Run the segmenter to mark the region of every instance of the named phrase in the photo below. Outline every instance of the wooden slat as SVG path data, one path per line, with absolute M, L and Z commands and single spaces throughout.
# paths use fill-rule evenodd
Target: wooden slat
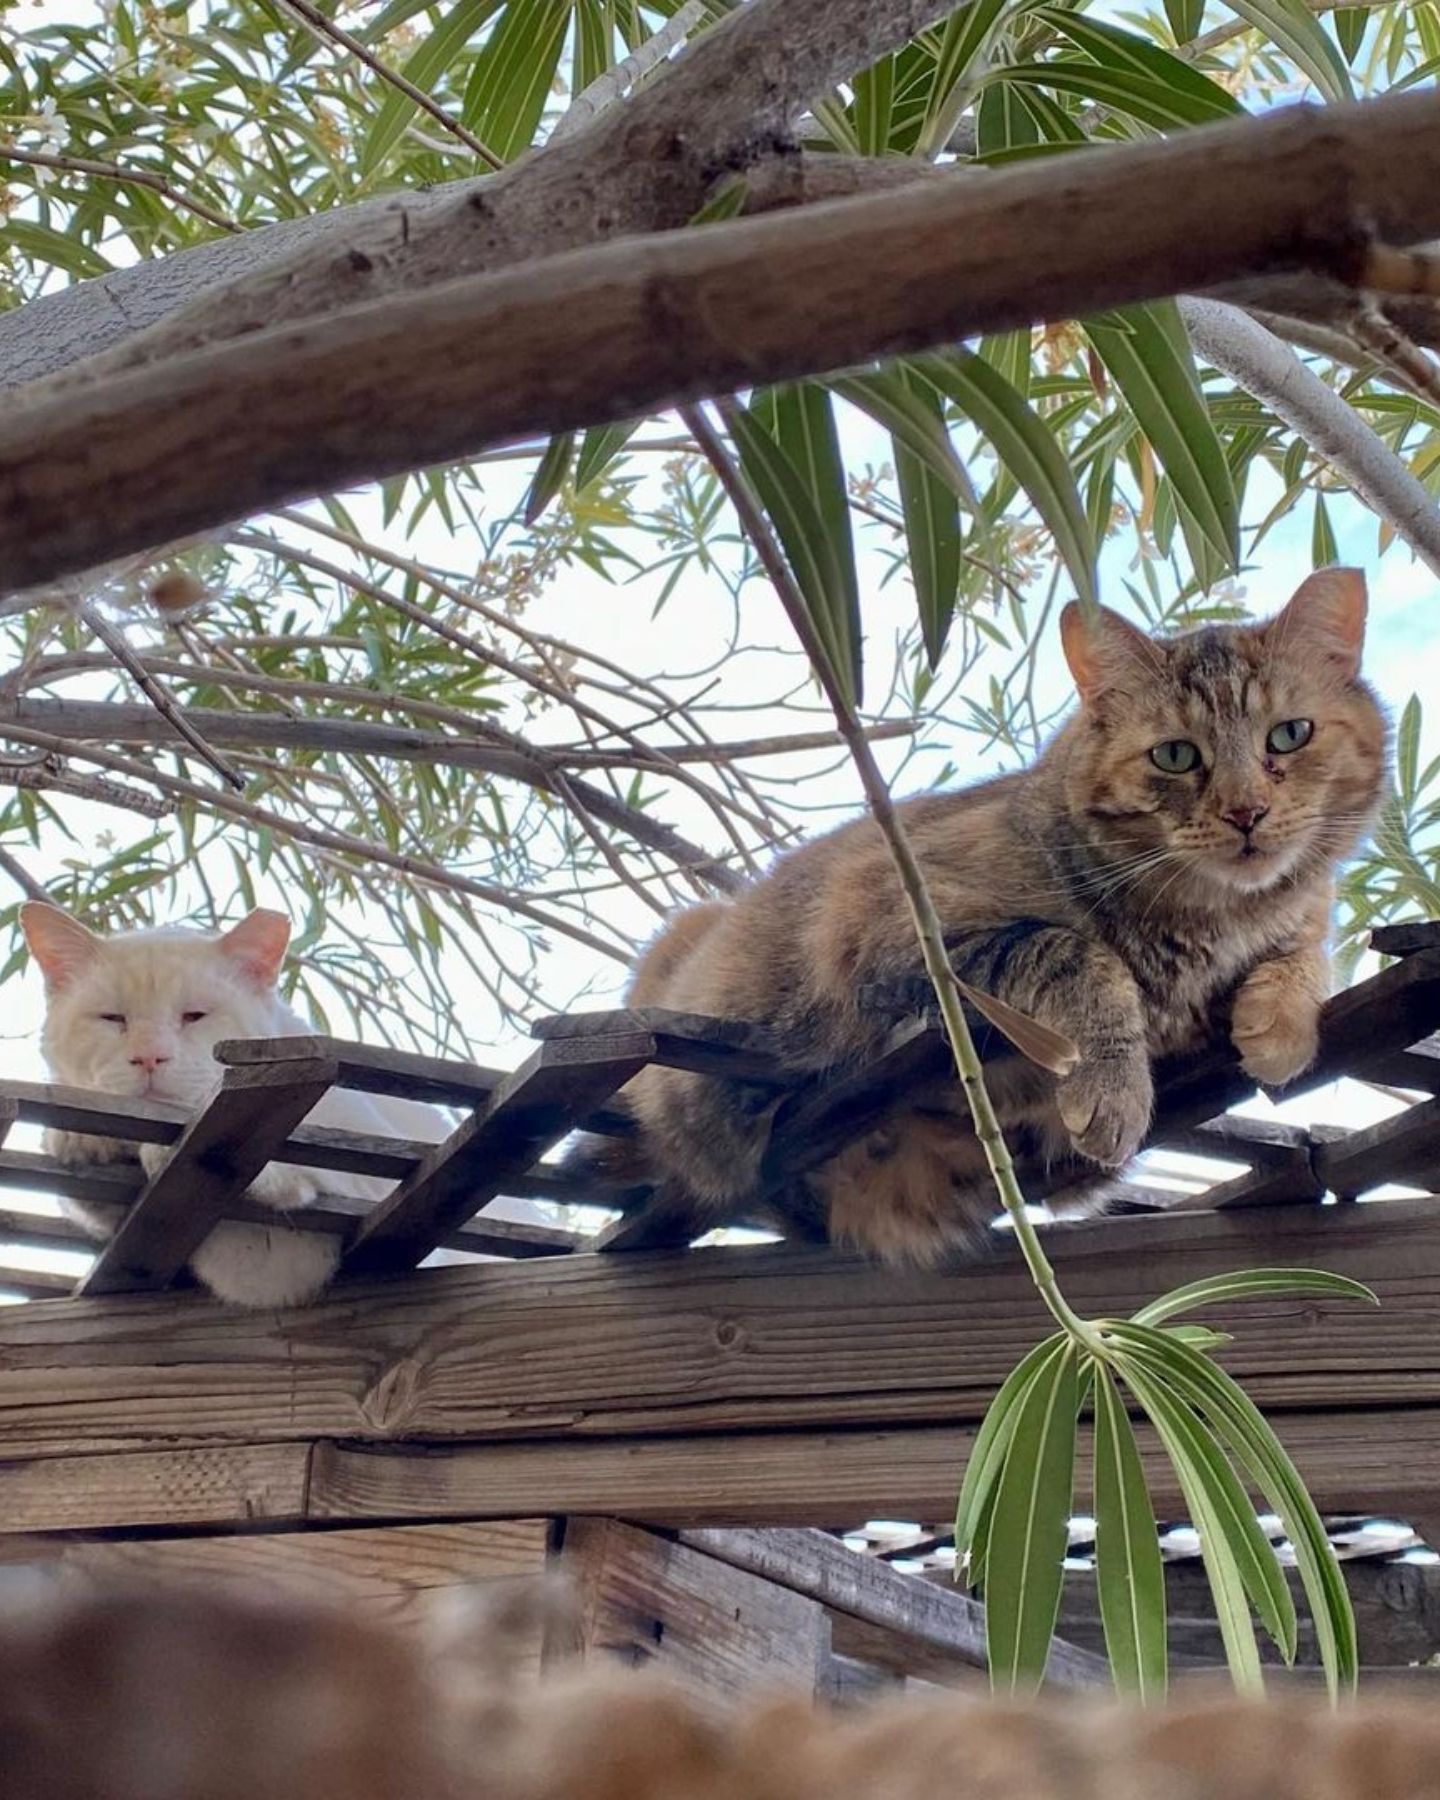
M 443 1144 L 436 1147 L 415 1172 L 361 1222 L 345 1258 L 344 1269 L 356 1273 L 411 1267 L 423 1258 L 444 1233 L 470 1217 L 595 1108 L 646 1065 L 654 1046 L 646 1033 L 544 1044 Z
M 1440 1040 L 1432 1037 L 1403 1050 L 1367 1060 L 1364 1078 L 1378 1082 L 1423 1093 L 1440 1094 Z
M 472 1591 L 476 1582 L 537 1575 L 546 1567 L 550 1524 L 541 1518 L 515 1521 L 323 1531 L 287 1531 L 102 1541 L 62 1538 L 41 1546 L 44 1561 L 65 1586 L 147 1582 L 243 1583 L 248 1590 L 270 1590 L 323 1603 L 362 1606 L 401 1624 L 418 1620 L 431 1596 Z M 33 1540 L 15 1540 L 12 1552 L 0 1536 L 0 1563 L 37 1560 Z
M 70 1295 L 75 1289 L 78 1278 L 73 1274 L 5 1263 L 0 1252 L 0 1290 L 23 1293 L 32 1298 L 51 1298 Z
M 144 1187 L 144 1177 L 137 1164 L 65 1165 L 35 1153 L 0 1150 L 0 1185 L 30 1188 L 100 1204 L 126 1207 L 133 1203 Z M 588 1242 L 581 1234 L 550 1227 L 481 1216 L 443 1235 L 439 1246 L 478 1255 L 526 1258 L 567 1255 Z M 314 1205 L 287 1215 L 287 1222 L 296 1229 L 326 1231 L 346 1237 L 375 1203 L 350 1196 L 329 1194 Z M 46 1216 L 45 1223 L 59 1241 L 95 1248 L 94 1237 L 74 1221 Z M 275 1213 L 242 1197 L 225 1205 L 224 1217 L 255 1223 L 274 1223 Z M 520 1182 L 507 1184 L 506 1193 L 512 1198 L 563 1197 L 532 1174 Z M 22 1241 L 11 1231 L 10 1222 L 24 1235 L 26 1220 L 42 1216 L 0 1210 L 0 1241 Z M 426 1146 L 415 1144 L 415 1154 L 402 1160 L 406 1171 L 417 1165 Z M 298 1135 L 290 1135 L 277 1158 L 288 1161 Z
M 771 1432 L 612 1441 L 574 1440 L 428 1450 L 317 1444 L 309 1493 L 312 1517 L 340 1520 L 515 1517 L 547 1506 L 576 1515 L 620 1516 L 664 1527 L 814 1524 L 842 1528 L 866 1517 L 935 1518 L 950 1512 L 975 1428 L 954 1426 L 841 1432 Z M 1358 1504 L 1401 1516 L 1432 1498 L 1440 1479 L 1440 1407 L 1375 1411 L 1273 1413 L 1270 1419 L 1322 1510 L 1344 1511 Z M 1183 1498 L 1168 1460 L 1147 1425 L 1136 1430 L 1149 1489 L 1157 1509 L 1183 1516 Z M 1077 1462 L 1077 1491 L 1087 1493 L 1091 1479 L 1089 1431 L 1082 1426 Z
M 958 1663 L 981 1669 L 988 1667 L 983 1607 L 957 1589 L 917 1580 L 872 1557 L 852 1552 L 829 1534 L 813 1529 L 726 1530 L 713 1528 L 681 1531 L 680 1542 L 822 1602 L 829 1610 L 866 1623 L 894 1641 L 886 1666 L 897 1668 L 913 1666 L 917 1644 L 939 1654 L 947 1664 Z M 1104 1658 L 1057 1641 L 1047 1663 L 1047 1680 L 1061 1686 L 1109 1685 L 1109 1666 Z
M 612 1519 L 567 1520 L 561 1563 L 578 1590 L 581 1652 L 616 1657 L 629 1664 L 648 1664 L 707 1693 L 733 1694 L 778 1689 L 813 1695 L 829 1662 L 829 1630 L 824 1609 L 818 1602 L 688 1547 Z
M 197 1298 L 131 1297 L 123 1306 L 87 1300 L 0 1312 L 0 1454 L 200 1440 L 216 1442 L 327 1436 L 365 1440 L 617 1435 L 859 1427 L 978 1419 L 1001 1381 L 1048 1327 L 1015 1245 L 1001 1238 L 988 1255 L 938 1271 L 888 1272 L 853 1256 L 782 1245 L 693 1251 L 683 1256 L 579 1257 L 434 1270 L 422 1281 L 344 1285 L 291 1314 L 241 1314 Z M 1368 1205 L 1101 1220 L 1046 1229 L 1043 1240 L 1066 1296 L 1084 1317 L 1124 1316 L 1173 1286 L 1250 1266 L 1319 1266 L 1370 1284 L 1381 1298 L 1378 1310 L 1340 1299 L 1268 1299 L 1221 1308 L 1210 1321 L 1235 1334 L 1224 1362 L 1265 1408 L 1440 1403 L 1440 1208 L 1427 1199 Z
M 219 1091 L 184 1131 L 165 1166 L 151 1179 L 112 1239 L 104 1246 L 79 1290 L 90 1295 L 163 1287 L 173 1280 L 218 1221 L 276 1154 L 290 1132 L 329 1090 L 335 1078 L 332 1063 L 303 1055 L 250 1068 L 226 1069 Z
M 540 1019 L 531 1024 L 531 1035 L 548 1042 L 643 1033 L 653 1037 L 656 1046 L 652 1061 L 662 1066 L 742 1080 L 785 1086 L 787 1081 L 770 1034 L 761 1026 L 741 1021 L 681 1013 L 655 1006 L 629 1009 L 561 1014 Z
M 1428 1186 L 1440 1179 L 1440 1098 L 1433 1098 L 1367 1128 L 1350 1132 L 1338 1140 L 1318 1143 L 1313 1154 L 1317 1172 L 1327 1187 L 1344 1198 L 1389 1182 Z
M 1374 928 L 1369 935 L 1370 947 L 1381 954 L 1401 958 L 1426 950 L 1440 949 L 1440 920 L 1403 921 Z
M 94 1457 L 59 1456 L 31 1462 L 0 1462 L 0 1534 L 69 1531 L 100 1528 L 298 1522 L 306 1516 L 310 1448 L 301 1443 L 206 1447 Z M 63 1307 L 11 1308 L 12 1312 L 58 1313 Z
M 2 1149 L 9 1132 L 18 1119 L 18 1103 L 13 1099 L 0 1092 L 0 1147 Z

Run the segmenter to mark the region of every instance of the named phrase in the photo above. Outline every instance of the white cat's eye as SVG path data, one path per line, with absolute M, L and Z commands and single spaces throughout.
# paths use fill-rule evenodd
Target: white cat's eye
M 1164 773 L 1177 775 L 1189 773 L 1199 767 L 1201 760 L 1200 750 L 1193 742 L 1186 740 L 1168 740 L 1152 747 L 1149 753 L 1151 762 Z
M 122 1027 L 126 1025 L 126 1015 L 115 1013 L 103 1013 L 97 1016 L 103 1022 L 116 1024 Z
M 1266 742 L 1267 751 L 1277 754 L 1287 754 L 1297 750 L 1309 742 L 1313 735 L 1313 722 L 1307 719 L 1293 719 L 1279 723 L 1270 730 Z
M 182 1025 L 190 1025 L 201 1021 L 208 1016 L 205 1011 L 190 1011 L 182 1013 L 181 1018 Z

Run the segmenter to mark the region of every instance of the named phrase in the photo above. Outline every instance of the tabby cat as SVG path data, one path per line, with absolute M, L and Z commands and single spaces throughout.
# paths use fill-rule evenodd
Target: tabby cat
M 1031 767 L 959 791 L 912 798 L 900 810 L 938 906 L 956 974 L 1073 1039 L 1080 1057 L 1063 1080 L 1016 1056 L 993 1066 L 992 1087 L 1012 1147 L 1094 1172 L 1121 1166 L 1141 1145 L 1153 1112 L 1152 1059 L 1197 1049 L 1224 1014 L 1245 1070 L 1260 1084 L 1282 1087 L 1312 1063 L 1329 975 L 1326 946 L 1336 868 L 1364 836 L 1386 783 L 1386 718 L 1359 673 L 1366 609 L 1363 575 L 1335 567 L 1310 576 L 1274 620 L 1151 638 L 1110 610 L 1065 609 L 1061 638 L 1080 704 Z M 883 838 L 864 818 L 791 852 L 746 892 L 681 912 L 636 965 L 630 1003 L 765 1023 L 796 1073 L 836 1069 L 873 1050 L 891 1022 L 864 1004 L 866 988 L 912 981 L 922 970 L 912 924 Z M 997 1206 L 954 1079 L 910 1097 L 907 1108 L 808 1178 L 806 1203 L 833 1237 L 893 1260 L 930 1259 L 988 1222 Z M 754 1089 L 679 1070 L 648 1068 L 626 1087 L 644 1173 L 700 1220 L 727 1217 L 755 1202 L 774 1103 Z M 575 1160 L 627 1175 L 617 1151 L 583 1145 Z

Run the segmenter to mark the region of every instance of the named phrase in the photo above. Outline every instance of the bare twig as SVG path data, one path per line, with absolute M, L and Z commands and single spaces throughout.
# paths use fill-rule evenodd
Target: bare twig
M 1184 299 L 1180 303 L 1182 317 L 1199 354 L 1269 408 L 1339 472 L 1356 494 L 1396 531 L 1434 573 L 1440 574 L 1440 510 L 1422 484 L 1367 424 L 1281 341 L 1239 310 L 1219 302 Z
M 234 790 L 243 791 L 246 783 L 235 767 L 208 743 L 156 675 L 150 672 L 132 649 L 122 632 L 108 621 L 96 606 L 82 602 L 77 608 L 79 617 L 131 676 L 141 691 L 177 734 Z
M 336 24 L 308 0 L 274 0 L 279 9 L 294 14 L 323 42 L 341 46 L 382 80 L 403 94 L 461 142 L 493 170 L 504 168 L 504 161 L 461 123 L 453 118 L 428 94 L 386 64 L 358 39 Z
M 48 902 L 51 898 L 44 886 L 34 878 L 12 854 L 0 846 L 0 869 L 32 900 Z
M 305 844 L 387 867 L 422 883 L 462 893 L 514 914 L 546 930 L 556 931 L 608 958 L 624 964 L 630 962 L 631 950 L 606 942 L 564 916 L 539 908 L 515 892 L 444 869 L 430 860 L 401 855 L 380 844 L 332 829 L 304 826 L 260 806 L 199 785 L 116 753 L 8 722 L 3 725 L 3 736 L 63 756 L 67 755 L 148 783 L 176 798 L 189 800 L 212 812 L 218 812 L 268 830 L 285 841 Z
M 243 233 L 244 227 L 202 202 L 174 187 L 162 177 L 145 170 L 83 157 L 24 149 L 10 143 L 0 144 L 0 161 L 9 160 L 64 172 L 88 175 L 125 184 L 143 186 L 157 193 L 175 205 L 232 234 Z
M 58 754 L 42 751 L 32 757 L 14 757 L 0 754 L 0 784 L 20 789 L 58 793 L 137 813 L 152 819 L 166 816 L 174 809 L 168 802 L 153 795 L 95 775 L 76 774 L 66 768 L 64 758 Z
M 1350 323 L 1350 330 L 1356 342 L 1377 359 L 1381 366 L 1392 373 L 1392 378 L 1435 405 L 1440 405 L 1440 367 L 1434 358 L 1421 349 L 1384 313 L 1374 305 L 1363 301 L 1357 306 Z
M 599 76 L 575 97 L 552 131 L 549 141 L 552 145 L 570 136 L 590 122 L 597 114 L 629 92 L 646 74 L 670 56 L 704 18 L 706 9 L 704 0 L 686 0 L 684 4 L 648 39 L 633 52 Z

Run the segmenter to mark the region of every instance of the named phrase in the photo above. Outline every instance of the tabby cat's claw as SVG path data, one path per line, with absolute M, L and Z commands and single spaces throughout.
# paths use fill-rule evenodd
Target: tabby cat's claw
M 1142 1049 L 1127 1057 L 1082 1060 L 1074 1073 L 1059 1083 L 1056 1096 L 1059 1111 L 1077 1153 L 1111 1169 L 1123 1165 L 1140 1149 L 1149 1127 L 1153 1106 L 1153 1086 L 1148 1059 Z

